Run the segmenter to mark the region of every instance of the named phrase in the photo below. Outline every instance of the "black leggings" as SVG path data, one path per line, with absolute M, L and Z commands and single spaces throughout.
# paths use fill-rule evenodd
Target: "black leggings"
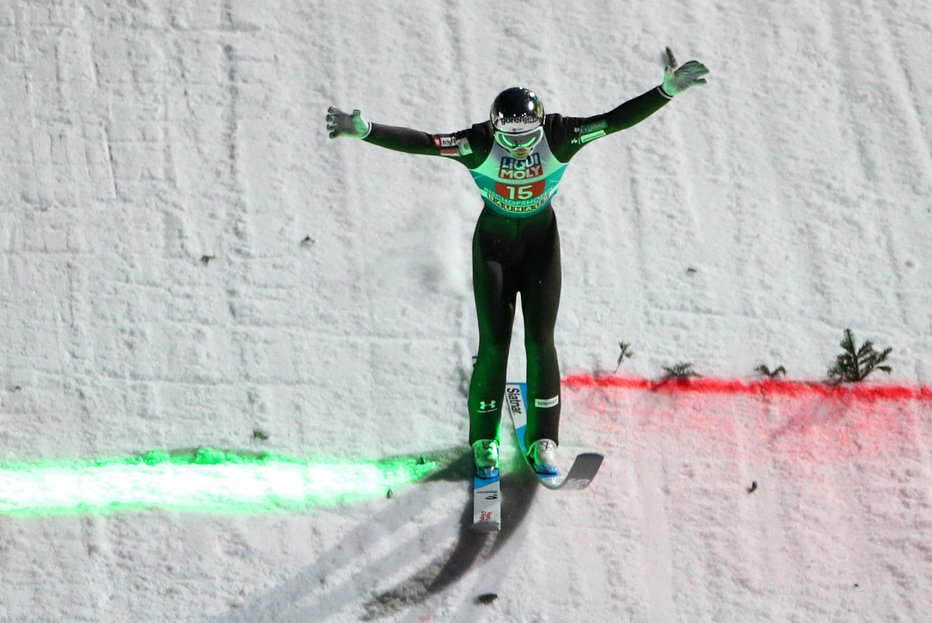
M 550 206 L 531 217 L 518 219 L 501 216 L 485 208 L 478 221 L 473 240 L 473 282 L 480 337 L 479 350 L 471 381 L 468 402 L 470 417 L 470 445 L 479 439 L 500 439 L 500 423 L 506 379 L 506 370 L 517 295 L 520 291 L 525 325 L 525 345 L 527 356 L 528 412 L 527 445 L 545 437 L 558 442 L 560 407 L 560 376 L 554 340 L 554 329 L 558 311 L 561 287 L 561 268 L 559 236 L 555 214 Z

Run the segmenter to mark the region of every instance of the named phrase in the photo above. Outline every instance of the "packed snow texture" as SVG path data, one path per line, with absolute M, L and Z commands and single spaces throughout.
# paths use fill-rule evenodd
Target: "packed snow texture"
M 893 375 L 870 380 L 923 388 L 932 380 L 932 15 L 924 0 L 855 0 L 586 2 L 203 0 L 3 0 L 0 19 L 0 460 L 80 459 L 202 447 L 350 460 L 427 455 L 442 463 L 439 475 L 375 498 L 281 514 L 195 514 L 165 510 L 44 517 L 0 517 L 0 621 L 247 621 L 926 621 L 932 606 L 932 410 L 928 400 L 842 401 L 581 388 L 564 390 L 561 457 L 596 448 L 608 456 L 597 480 L 584 492 L 552 493 L 534 485 L 505 439 L 503 532 L 489 537 L 470 534 L 465 395 L 477 342 L 469 260 L 471 233 L 481 205 L 467 170 L 450 160 L 400 154 L 348 139 L 329 141 L 323 123 L 328 106 L 362 110 L 367 120 L 436 132 L 455 131 L 485 119 L 494 94 L 516 84 L 535 88 L 548 111 L 579 117 L 603 112 L 660 84 L 666 45 L 683 61 L 698 58 L 711 69 L 708 85 L 685 92 L 645 122 L 587 146 L 571 163 L 555 202 L 562 236 L 564 284 L 557 338 L 563 375 L 612 373 L 621 340 L 635 351 L 619 373 L 652 379 L 677 361 L 715 378 L 752 378 L 756 365 L 785 366 L 791 380 L 824 380 L 846 327 L 892 352 Z M 523 379 L 522 326 L 516 325 L 509 376 Z

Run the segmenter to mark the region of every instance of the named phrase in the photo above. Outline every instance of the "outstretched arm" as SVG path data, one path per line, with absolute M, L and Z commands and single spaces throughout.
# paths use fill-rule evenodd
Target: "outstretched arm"
M 706 84 L 704 77 L 710 72 L 703 64 L 695 60 L 689 61 L 675 70 L 676 61 L 667 47 L 668 63 L 665 68 L 663 82 L 656 89 L 622 104 L 607 114 L 607 120 L 612 131 L 624 129 L 636 124 L 655 112 L 667 102 L 659 102 L 655 96 L 656 92 L 668 101 L 680 93 L 694 86 Z
M 440 145 L 436 144 L 431 134 L 407 128 L 377 124 L 371 124 L 371 131 L 364 140 L 369 143 L 393 150 L 414 154 L 431 155 L 441 155 Z
M 641 122 L 667 104 L 674 96 L 694 86 L 707 83 L 703 76 L 710 72 L 702 63 L 694 60 L 686 63 L 677 69 L 671 55 L 670 62 L 665 69 L 663 83 L 639 96 L 625 102 L 609 112 L 585 118 L 564 118 L 558 131 L 565 139 L 559 142 L 566 146 L 564 153 L 558 153 L 558 157 L 565 162 L 587 144 L 592 141 L 612 133 L 628 128 Z
M 372 144 L 397 151 L 415 154 L 456 157 L 469 155 L 468 142 L 463 132 L 453 135 L 435 135 L 411 129 L 367 122 L 358 109 L 349 114 L 330 106 L 327 115 L 327 127 L 330 138 L 347 137 L 360 139 Z

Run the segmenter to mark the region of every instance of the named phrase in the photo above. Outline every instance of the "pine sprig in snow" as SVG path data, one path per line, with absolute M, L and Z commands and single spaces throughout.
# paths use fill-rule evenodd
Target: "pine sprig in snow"
M 761 364 L 754 370 L 760 374 L 760 375 L 769 377 L 772 380 L 774 380 L 781 375 L 786 376 L 786 370 L 784 366 L 778 366 L 776 369 L 772 370 L 767 366 L 763 364 Z
M 661 381 L 663 383 L 674 380 L 685 380 L 691 378 L 701 378 L 701 375 L 697 373 L 693 370 L 693 364 L 689 363 L 678 363 L 669 367 L 664 366 L 662 368 L 665 374 Z
M 627 359 L 633 357 L 634 353 L 630 349 L 630 343 L 624 342 L 619 342 L 620 352 L 617 362 L 615 372 L 617 372 L 623 362 Z
M 887 348 L 881 352 L 875 351 L 872 341 L 868 340 L 862 346 L 857 347 L 853 334 L 850 329 L 846 329 L 844 337 L 841 343 L 844 352 L 836 357 L 835 365 L 830 368 L 828 372 L 829 380 L 836 384 L 848 382 L 861 382 L 876 369 L 888 374 L 893 370 L 889 365 L 883 365 L 893 348 Z

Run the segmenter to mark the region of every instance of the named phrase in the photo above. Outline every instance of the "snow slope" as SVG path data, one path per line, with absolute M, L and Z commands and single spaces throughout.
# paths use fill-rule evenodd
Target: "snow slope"
M 932 90 L 924 72 L 932 63 L 932 14 L 922 0 L 564 2 L 147 0 L 140 2 L 3 0 L 0 11 L 0 460 L 82 459 L 201 447 L 349 460 L 428 455 L 441 465 L 432 477 L 379 497 L 280 514 L 204 514 L 163 510 L 42 517 L 0 516 L 0 621 L 925 621 L 932 606 L 932 413 L 927 389 L 932 380 Z M 791 379 L 819 382 L 834 359 L 844 329 L 893 349 L 893 374 L 876 381 L 914 389 L 910 397 L 873 400 L 814 393 L 682 392 L 583 383 L 564 389 L 563 454 L 597 447 L 608 455 L 597 481 L 586 492 L 554 494 L 534 487 L 506 446 L 504 531 L 490 538 L 468 534 L 465 393 L 476 343 L 469 268 L 470 237 L 480 206 L 467 171 L 453 162 L 394 153 L 350 140 L 328 141 L 322 122 L 328 105 L 361 109 L 371 121 L 449 132 L 483 119 L 494 94 L 515 83 L 532 86 L 550 111 L 582 116 L 604 111 L 659 84 L 665 45 L 683 61 L 697 57 L 711 68 L 710 85 L 686 93 L 639 126 L 597 142 L 573 160 L 557 198 L 565 274 L 558 341 L 563 374 L 610 375 L 623 340 L 636 352 L 621 370 L 628 377 L 657 379 L 663 366 L 685 361 L 714 378 L 750 379 L 757 364 L 785 365 Z M 522 328 L 516 322 L 511 377 L 523 377 Z

